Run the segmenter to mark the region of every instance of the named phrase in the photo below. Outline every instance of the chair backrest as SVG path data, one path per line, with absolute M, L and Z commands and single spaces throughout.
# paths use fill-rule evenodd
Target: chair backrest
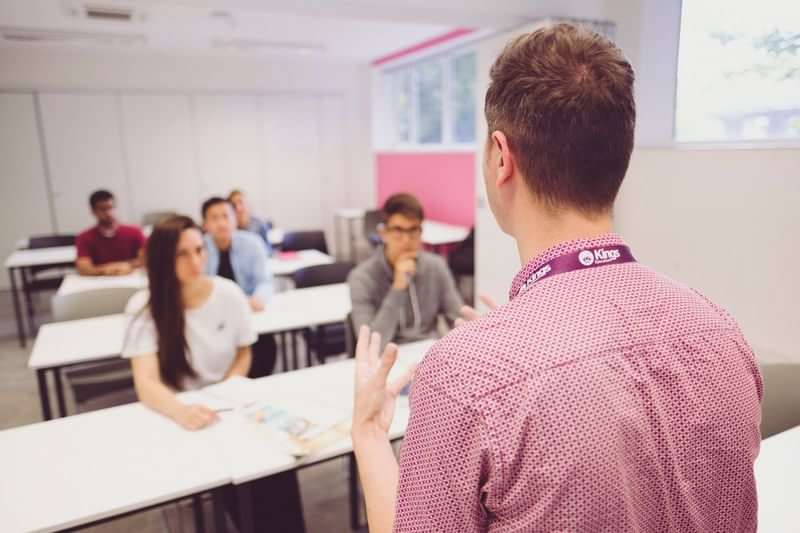
M 796 363 L 776 363 L 762 365 L 761 370 L 763 386 L 761 433 L 762 438 L 767 438 L 775 434 L 800 425 L 800 364 Z
M 124 312 L 127 303 L 131 296 L 136 293 L 139 289 L 132 287 L 112 287 L 61 295 L 56 294 L 52 300 L 52 309 L 55 322 L 81 319 L 116 314 Z
M 281 249 L 284 251 L 297 251 L 314 249 L 326 254 L 328 253 L 328 248 L 324 232 L 319 230 L 307 231 L 289 232 L 285 234 Z
M 297 271 L 293 274 L 293 280 L 296 288 L 302 288 L 342 283 L 346 281 L 350 271 L 354 268 L 354 264 L 349 262 L 337 262 L 337 263 L 318 265 L 304 268 Z
M 54 247 L 69 246 L 75 245 L 76 237 L 75 235 L 63 234 L 53 234 L 55 235 L 35 236 L 30 237 L 28 241 L 28 249 L 38 249 Z
M 353 358 L 355 357 L 356 337 L 355 325 L 353 319 L 352 312 L 347 315 L 345 322 L 345 342 L 346 350 L 348 357 Z
M 143 215 L 141 225 L 144 226 L 154 226 L 163 220 L 169 217 L 178 214 L 174 211 L 151 211 L 153 212 L 148 212 Z
M 364 216 L 364 228 L 363 226 L 364 235 L 370 244 L 373 246 L 379 245 L 382 241 L 377 229 L 379 224 L 383 221 L 383 214 L 382 210 L 368 210 Z

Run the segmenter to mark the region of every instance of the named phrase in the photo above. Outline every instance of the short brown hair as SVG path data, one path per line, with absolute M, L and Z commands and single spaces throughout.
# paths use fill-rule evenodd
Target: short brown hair
M 410 194 L 406 193 L 397 193 L 387 198 L 382 208 L 383 218 L 384 222 L 392 216 L 396 214 L 401 214 L 406 217 L 420 220 L 424 220 L 424 210 L 417 198 Z
M 635 106 L 633 94 L 634 71 L 619 48 L 607 39 L 583 27 L 563 23 L 540 29 L 512 40 L 496 60 L 490 71 L 491 82 L 485 98 L 485 112 L 490 133 L 499 129 L 505 134 L 518 166 L 529 187 L 538 197 L 554 207 L 573 207 L 587 213 L 600 213 L 611 208 L 628 167 L 633 145 L 635 121 Z

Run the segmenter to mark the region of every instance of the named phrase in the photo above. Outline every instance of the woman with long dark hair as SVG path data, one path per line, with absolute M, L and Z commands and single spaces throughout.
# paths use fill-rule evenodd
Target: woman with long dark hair
M 170 418 L 188 430 L 199 430 L 215 422 L 218 418 L 214 411 L 202 405 L 185 405 L 178 400 L 175 392 L 198 388 L 236 375 L 247 376 L 252 357 L 250 347 L 257 339 L 251 325 L 250 308 L 243 292 L 234 282 L 220 277 L 205 275 L 206 252 L 201 231 L 190 217 L 173 216 L 156 225 L 147 243 L 146 262 L 150 289 L 137 293 L 128 304 L 128 312 L 133 314 L 122 355 L 131 359 L 136 391 L 141 403 Z M 257 526 L 270 524 L 283 532 L 304 532 L 304 523 L 296 475 L 292 472 L 255 481 L 254 493 L 258 501 L 253 505 Z M 229 506 L 235 505 L 234 495 L 230 491 Z M 239 513 L 231 513 L 235 521 Z

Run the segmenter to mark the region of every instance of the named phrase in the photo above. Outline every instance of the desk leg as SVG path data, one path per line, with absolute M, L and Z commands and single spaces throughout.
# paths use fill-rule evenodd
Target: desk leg
M 61 372 L 61 368 L 54 368 L 53 371 L 56 390 L 56 396 L 58 408 L 59 417 L 66 417 L 67 415 Z
M 224 487 L 212 492 L 213 508 L 215 524 L 215 533 L 227 533 L 227 526 L 226 511 L 224 505 Z
M 254 533 L 253 502 L 252 483 L 245 483 L 236 486 L 236 494 L 237 504 L 239 508 L 240 528 L 240 533 Z
M 291 337 L 292 350 L 293 370 L 299 369 L 298 356 L 297 339 L 297 335 L 295 331 L 288 333 Z
M 205 533 L 205 522 L 203 508 L 202 495 L 194 495 L 192 498 L 192 504 L 194 517 L 195 527 L 195 531 L 198 533 Z
M 350 513 L 351 529 L 354 531 L 358 530 L 361 526 L 360 521 L 360 501 L 357 466 L 355 455 L 351 454 L 347 456 L 347 458 L 349 465 L 349 487 Z
M 43 420 L 47 421 L 52 419 L 52 416 L 48 389 L 46 369 L 36 369 L 38 387 L 42 412 Z
M 275 335 L 280 337 L 280 344 L 282 367 L 283 372 L 289 371 L 288 364 L 288 341 L 287 334 L 288 333 L 284 332 L 277 335 Z
M 25 325 L 23 321 L 22 311 L 20 305 L 18 290 L 16 282 L 15 268 L 9 268 L 8 271 L 10 280 L 10 284 L 17 328 L 19 341 L 22 348 L 26 348 L 26 338 Z

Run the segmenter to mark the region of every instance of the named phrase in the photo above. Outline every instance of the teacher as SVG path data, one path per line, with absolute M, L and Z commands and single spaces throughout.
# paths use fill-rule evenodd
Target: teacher
M 485 105 L 488 128 L 483 167 L 488 202 L 500 228 L 515 239 L 522 267 L 510 286 L 509 301 L 482 317 L 467 309 L 469 320 L 433 346 L 415 373 L 410 396 L 411 414 L 398 465 L 387 437 L 396 398 L 410 374 L 387 386 L 387 375 L 397 357 L 397 346 L 389 344 L 379 358 L 380 338 L 364 327 L 359 334 L 352 438 L 365 495 L 371 532 L 673 531 L 755 531 L 757 504 L 752 465 L 759 449 L 761 378 L 752 352 L 732 317 L 698 293 L 638 263 L 628 245 L 612 231 L 613 204 L 628 167 L 635 132 L 634 71 L 615 44 L 585 29 L 560 23 L 514 39 L 493 63 Z

